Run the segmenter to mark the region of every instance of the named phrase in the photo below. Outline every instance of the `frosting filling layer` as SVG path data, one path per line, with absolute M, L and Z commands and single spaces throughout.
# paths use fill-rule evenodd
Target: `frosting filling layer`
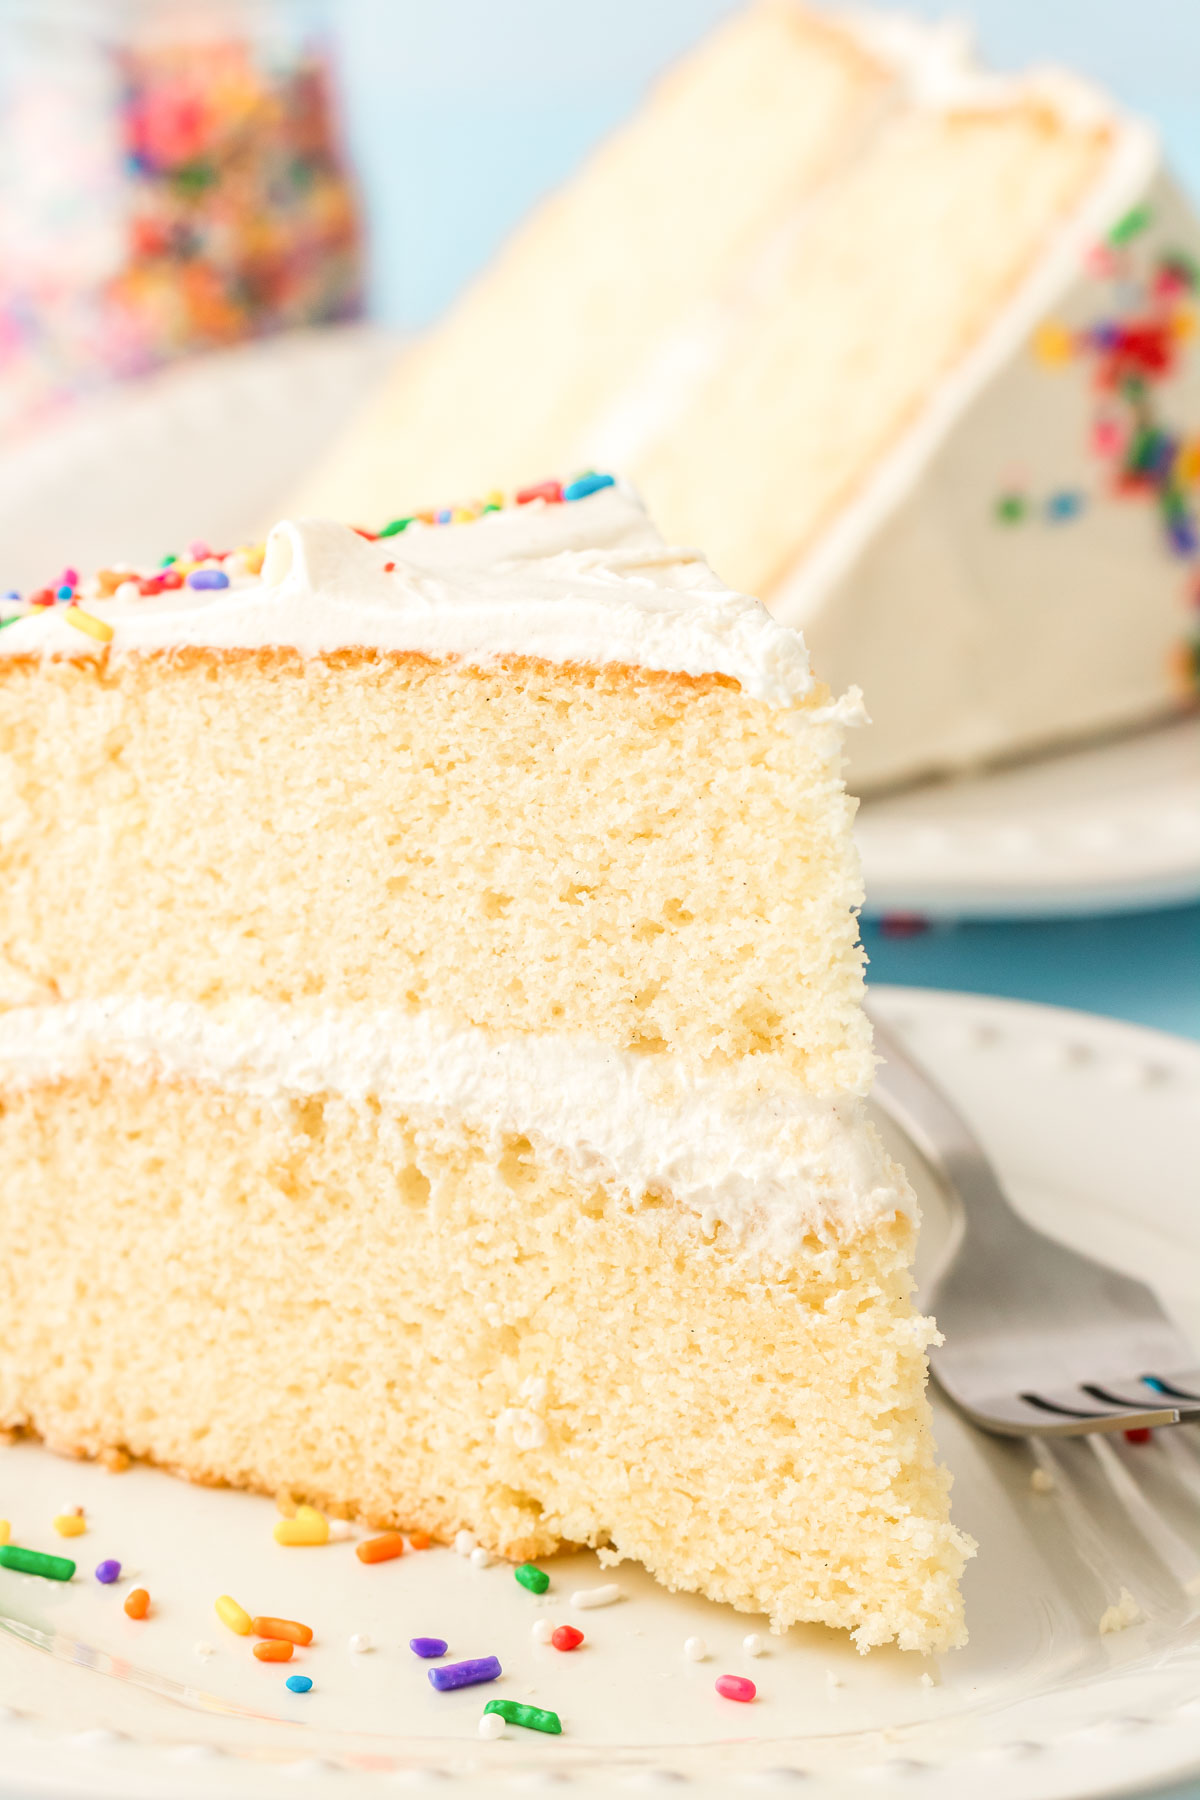
M 736 680 L 745 693 L 778 708 L 796 705 L 814 685 L 803 638 L 778 623 L 757 600 L 723 587 L 697 552 L 666 546 L 631 492 L 613 486 L 572 504 L 533 502 L 456 525 L 428 526 L 415 522 L 398 536 L 370 541 L 348 526 L 327 520 L 282 521 L 270 534 L 261 578 L 235 574 L 224 588 L 183 588 L 151 597 L 86 600 L 86 611 L 113 628 L 109 654 L 160 652 L 187 646 L 235 649 L 287 646 L 309 656 L 355 647 L 484 661 L 511 654 L 584 665 L 622 664 L 691 675 L 721 674 Z M 0 655 L 94 656 L 98 645 L 54 607 L 20 618 L 0 632 Z
M 151 1076 L 199 1081 L 273 1100 L 335 1094 L 353 1101 L 375 1100 L 414 1119 L 460 1123 L 491 1139 L 518 1133 L 565 1163 L 572 1174 L 635 1194 L 658 1189 L 699 1217 L 706 1236 L 723 1225 L 744 1247 L 770 1259 L 792 1255 L 806 1237 L 856 1234 L 884 1216 L 915 1211 L 914 1197 L 865 1118 L 860 1096 L 808 1096 L 783 1079 L 773 1084 L 744 1063 L 718 1073 L 689 1071 L 674 1060 L 617 1051 L 580 1036 L 500 1036 L 395 1009 L 358 1013 L 300 1009 L 253 999 L 220 1009 L 166 1000 L 124 999 L 19 1008 L 0 1014 L 0 1084 L 15 1087 L 49 1082 L 113 1062 Z

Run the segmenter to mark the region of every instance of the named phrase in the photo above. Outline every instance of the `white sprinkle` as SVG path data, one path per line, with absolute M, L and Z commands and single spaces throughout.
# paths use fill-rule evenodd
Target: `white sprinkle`
M 1052 1492 L 1055 1488 L 1055 1483 L 1050 1473 L 1039 1466 L 1033 1469 L 1030 1476 L 1030 1485 L 1034 1491 L 1043 1494 Z
M 487 1740 L 496 1740 L 505 1733 L 505 1722 L 502 1716 L 496 1713 L 484 1713 L 479 1720 L 478 1733 L 481 1738 Z
M 484 1546 L 476 1546 L 470 1553 L 470 1561 L 473 1567 L 480 1569 L 485 1569 L 491 1566 L 493 1559 L 491 1554 Z
M 742 1646 L 743 1652 L 748 1656 L 757 1658 L 766 1652 L 767 1646 L 765 1638 L 760 1633 L 750 1633 L 743 1639 Z
M 685 1657 L 694 1662 L 699 1662 L 705 1660 L 709 1653 L 707 1643 L 702 1637 L 692 1636 L 685 1640 L 683 1647 Z
M 353 1654 L 364 1654 L 374 1649 L 374 1641 L 368 1633 L 354 1633 L 348 1640 L 348 1651 Z
M 538 1619 L 531 1628 L 531 1634 L 534 1640 L 541 1644 L 549 1644 L 552 1638 L 555 1627 L 551 1621 L 546 1619 Z
M 330 1541 L 347 1541 L 355 1535 L 355 1528 L 350 1521 L 331 1517 L 328 1521 Z
M 453 1542 L 454 1551 L 461 1556 L 468 1557 L 476 1547 L 477 1540 L 471 1531 L 464 1529 L 456 1533 Z
M 119 601 L 126 602 L 138 600 L 141 596 L 141 589 L 136 581 L 124 581 L 117 586 L 113 597 Z
M 206 1660 L 212 1657 L 215 1653 L 215 1649 L 213 1645 L 205 1641 L 198 1641 L 193 1646 L 194 1654 L 202 1660 Z
M 586 1590 L 578 1590 L 570 1596 L 570 1605 L 577 1609 L 589 1609 L 607 1606 L 622 1598 L 622 1590 L 618 1584 L 613 1583 Z

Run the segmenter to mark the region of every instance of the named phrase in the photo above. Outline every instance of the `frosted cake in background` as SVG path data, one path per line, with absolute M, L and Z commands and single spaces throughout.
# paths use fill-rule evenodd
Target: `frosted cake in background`
M 824 15 L 787 0 L 759 0 L 720 28 L 661 82 L 641 110 L 532 216 L 443 323 L 401 355 L 391 381 L 307 483 L 295 505 L 374 523 L 500 482 L 510 489 L 592 460 L 627 473 L 672 541 L 699 545 L 725 580 L 762 595 L 780 620 L 802 627 L 831 686 L 863 685 L 874 723 L 854 744 L 854 782 L 875 787 L 1036 750 L 1165 716 L 1192 688 L 1200 552 L 1200 366 L 1194 345 L 1197 225 L 1163 168 L 1152 132 L 1081 81 L 1055 71 L 1002 80 L 977 71 L 957 29 L 869 15 Z
M 369 538 L 328 520 L 283 523 L 259 552 L 184 558 L 151 572 L 114 571 L 26 602 L 0 633 L 0 732 L 5 790 L 0 935 L 0 1422 L 85 1454 L 124 1450 L 192 1476 L 295 1495 L 520 1557 L 579 1542 L 643 1562 L 662 1582 L 772 1617 L 848 1627 L 859 1642 L 928 1650 L 962 1641 L 958 1578 L 969 1546 L 951 1525 L 924 1392 L 931 1324 L 911 1309 L 914 1196 L 863 1114 L 873 1066 L 854 911 L 862 898 L 841 774 L 842 725 L 858 712 L 813 678 L 802 639 L 656 534 L 630 495 L 592 476 L 466 522 Z

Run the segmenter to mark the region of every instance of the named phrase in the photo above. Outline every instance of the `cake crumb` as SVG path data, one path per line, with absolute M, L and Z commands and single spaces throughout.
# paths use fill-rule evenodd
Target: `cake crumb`
M 1032 1471 L 1030 1477 L 1030 1485 L 1035 1492 L 1043 1494 L 1055 1491 L 1055 1482 L 1049 1473 L 1040 1466 L 1036 1466 Z
M 919 1678 L 921 1687 L 927 1689 L 933 1689 L 937 1684 L 933 1675 L 929 1671 L 924 1671 Z
M 1122 1585 L 1117 1600 L 1105 1610 L 1099 1622 L 1099 1631 L 1102 1636 L 1120 1631 L 1142 1620 L 1144 1616 L 1140 1605 L 1128 1589 Z
M 101 1451 L 98 1460 L 107 1472 L 116 1474 L 125 1472 L 130 1468 L 132 1460 L 128 1453 L 119 1448 L 111 1447 Z
M 200 1640 L 195 1643 L 193 1647 L 194 1654 L 201 1660 L 207 1660 L 216 1654 L 215 1647 L 206 1641 Z
M 826 1670 L 826 1682 L 830 1691 L 844 1687 L 844 1680 L 831 1669 Z

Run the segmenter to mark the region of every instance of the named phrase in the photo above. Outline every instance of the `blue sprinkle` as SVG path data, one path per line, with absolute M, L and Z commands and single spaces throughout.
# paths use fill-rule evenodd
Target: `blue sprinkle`
M 446 1691 L 496 1680 L 502 1673 L 501 1664 L 495 1655 L 432 1668 L 427 1673 L 431 1684 L 437 1691 Z
M 436 512 L 435 517 L 435 522 L 440 525 L 451 523 L 453 509 L 444 509 Z
M 569 483 L 563 490 L 563 499 L 568 502 L 582 499 L 598 491 L 615 485 L 614 477 L 607 474 L 588 473 Z
M 434 1637 L 414 1637 L 410 1642 L 410 1648 L 419 1658 L 437 1658 L 445 1655 L 447 1648 L 447 1641 Z
M 21 598 L 20 591 L 11 589 L 5 591 L 2 597 L 7 601 L 12 601 L 19 602 Z
M 303 1675 L 293 1675 L 288 1677 L 285 1684 L 288 1690 L 294 1693 L 301 1694 L 309 1692 L 313 1684 L 311 1678 Z
M 74 596 L 74 588 L 68 584 L 62 584 L 56 588 L 55 593 L 56 598 L 60 600 L 71 600 Z
M 121 1563 L 114 1559 L 105 1559 L 98 1564 L 95 1570 L 95 1578 L 103 1584 L 111 1584 L 119 1578 L 121 1571 Z
M 1065 490 L 1052 495 L 1046 503 L 1046 513 L 1051 520 L 1057 522 L 1067 521 L 1078 516 L 1083 509 L 1084 499 L 1079 492 Z
M 1173 518 L 1168 521 L 1168 534 L 1173 549 L 1182 556 L 1189 556 L 1195 553 L 1200 544 L 1194 524 L 1189 518 Z
M 202 568 L 192 571 L 187 577 L 187 585 L 194 589 L 223 589 L 229 587 L 230 581 L 224 570 L 218 569 Z

